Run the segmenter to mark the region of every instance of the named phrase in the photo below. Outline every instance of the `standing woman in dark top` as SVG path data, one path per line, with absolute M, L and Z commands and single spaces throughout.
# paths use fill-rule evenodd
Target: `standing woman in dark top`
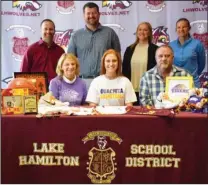
M 132 44 L 126 48 L 124 55 L 122 67 L 122 71 L 123 75 L 127 77 L 131 82 L 136 93 L 138 102 L 134 105 L 139 105 L 139 88 L 140 80 L 144 72 L 145 72 L 152 68 L 156 65 L 155 55 L 156 49 L 159 47 L 151 42 L 153 37 L 152 34 L 152 27 L 150 23 L 146 22 L 143 22 L 138 25 L 136 32 L 136 41 Z

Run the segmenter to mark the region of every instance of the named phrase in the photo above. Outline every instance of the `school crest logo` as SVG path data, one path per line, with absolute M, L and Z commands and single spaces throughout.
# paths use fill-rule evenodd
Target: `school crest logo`
M 152 0 L 148 0 L 146 6 L 146 8 L 151 12 L 155 12 L 153 13 L 158 12 L 159 12 L 163 10 L 163 9 L 166 5 L 164 1 L 158 1 Z
M 61 14 L 72 14 L 75 9 L 75 5 L 74 1 L 57 1 L 57 3 L 56 10 Z
M 117 170 L 116 165 L 116 154 L 114 150 L 110 147 L 108 147 L 108 143 L 107 138 L 109 136 L 110 140 L 115 141 L 121 144 L 122 140 L 116 133 L 107 131 L 93 131 L 89 133 L 81 140 L 85 143 L 91 140 L 97 139 L 97 147 L 93 147 L 88 153 L 89 157 L 89 162 L 87 162 L 88 168 L 88 176 L 91 180 L 92 183 L 100 184 L 107 183 L 111 183 L 111 182 L 115 177 L 116 176 L 115 171 Z
M 29 34 L 36 32 L 30 27 L 25 25 L 13 25 L 6 29 L 8 36 L 11 40 L 12 49 L 12 53 L 11 54 L 13 58 L 14 56 L 15 61 L 22 61 L 23 56 L 29 45 Z
M 114 8 L 115 10 L 118 6 L 120 9 L 125 9 L 130 7 L 132 4 L 132 2 L 127 0 L 126 1 L 120 0 L 115 1 L 107 0 L 103 0 L 102 3 L 102 7 L 107 7 L 113 10 Z
M 73 33 L 73 29 L 67 29 L 69 30 L 61 31 L 56 31 L 56 32 L 53 39 L 55 43 L 62 47 L 66 52 L 66 48 L 67 49 L 72 33 Z
M 168 33 L 167 32 L 168 28 L 163 26 L 158 26 L 157 28 L 153 28 L 153 33 L 152 31 L 153 37 L 153 43 L 159 46 L 163 45 L 167 45 L 170 41 L 170 38 Z
M 208 24 L 207 20 L 196 20 L 198 21 L 194 21 L 190 23 L 191 27 L 192 27 L 191 32 L 194 38 L 200 40 L 203 44 L 206 51 L 206 55 L 208 51 L 208 38 L 207 25 L 208 27 L 207 22 Z
M 23 11 L 30 9 L 31 11 L 35 11 L 40 9 L 42 6 L 38 1 L 25 1 L 13 0 L 12 3 L 12 7 L 14 8 L 18 8 Z
M 13 43 L 13 47 L 12 49 L 14 54 L 19 55 L 23 55 L 26 50 L 28 47 L 28 40 L 30 40 L 26 37 L 22 37 L 24 38 L 14 36 L 12 39 L 13 39 L 14 45 Z

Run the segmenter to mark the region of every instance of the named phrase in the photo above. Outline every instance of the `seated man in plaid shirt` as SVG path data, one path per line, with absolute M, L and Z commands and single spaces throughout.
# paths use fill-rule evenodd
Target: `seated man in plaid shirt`
M 156 102 L 156 99 L 160 92 L 165 92 L 165 81 L 166 77 L 171 76 L 191 76 L 188 72 L 181 68 L 177 67 L 173 65 L 173 60 L 174 56 L 173 55 L 173 51 L 171 47 L 166 45 L 162 45 L 164 46 L 159 47 L 156 52 L 156 61 L 157 63 L 155 67 L 151 69 L 144 73 L 140 82 L 140 89 L 139 93 L 140 103 L 143 106 L 154 106 Z

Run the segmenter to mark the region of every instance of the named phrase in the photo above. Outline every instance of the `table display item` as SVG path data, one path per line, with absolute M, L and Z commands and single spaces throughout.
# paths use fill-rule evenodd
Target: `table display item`
M 27 114 L 36 114 L 38 112 L 37 103 L 37 99 L 36 95 L 27 95 L 25 96 L 24 97 L 24 113 Z
M 16 96 L 3 96 L 2 99 L 3 99 L 2 114 L 23 114 L 24 112 L 23 96 L 18 95 Z

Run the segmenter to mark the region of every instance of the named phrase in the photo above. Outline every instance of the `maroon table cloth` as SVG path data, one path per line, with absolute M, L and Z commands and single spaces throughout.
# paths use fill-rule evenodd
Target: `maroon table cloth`
M 76 116 L 65 116 L 50 118 L 37 118 L 33 115 L 3 115 L 1 119 L 1 175 L 2 183 L 92 183 L 93 176 L 101 183 L 208 183 L 208 117 L 204 114 L 185 113 L 177 114 L 174 118 L 143 115 Z M 170 161 L 175 158 L 179 159 L 177 168 L 171 162 L 167 163 L 169 167 L 162 167 L 161 163 L 157 167 L 156 163 L 147 164 L 148 158 L 154 159 L 163 157 Z M 175 155 L 161 153 L 157 153 L 156 148 L 161 151 L 162 146 L 172 146 L 172 151 Z M 69 165 L 70 156 L 77 157 L 78 163 L 73 165 Z M 136 159 L 135 166 L 128 167 L 127 158 Z M 141 147 L 140 153 L 133 154 L 131 146 L 136 146 Z M 151 155 L 151 148 L 148 153 L 143 147 L 151 145 L 156 149 Z M 39 163 L 31 159 L 28 162 L 30 155 L 39 156 Z M 52 157 L 56 162 L 44 163 L 42 156 L 52 156 L 44 158 L 52 161 Z M 54 146 L 47 150 L 48 143 L 55 143 Z M 62 160 L 57 161 L 56 156 L 62 156 Z M 101 137 L 104 132 L 106 137 Z M 145 161 L 142 163 L 138 158 Z M 43 165 L 48 163 L 52 165 Z

